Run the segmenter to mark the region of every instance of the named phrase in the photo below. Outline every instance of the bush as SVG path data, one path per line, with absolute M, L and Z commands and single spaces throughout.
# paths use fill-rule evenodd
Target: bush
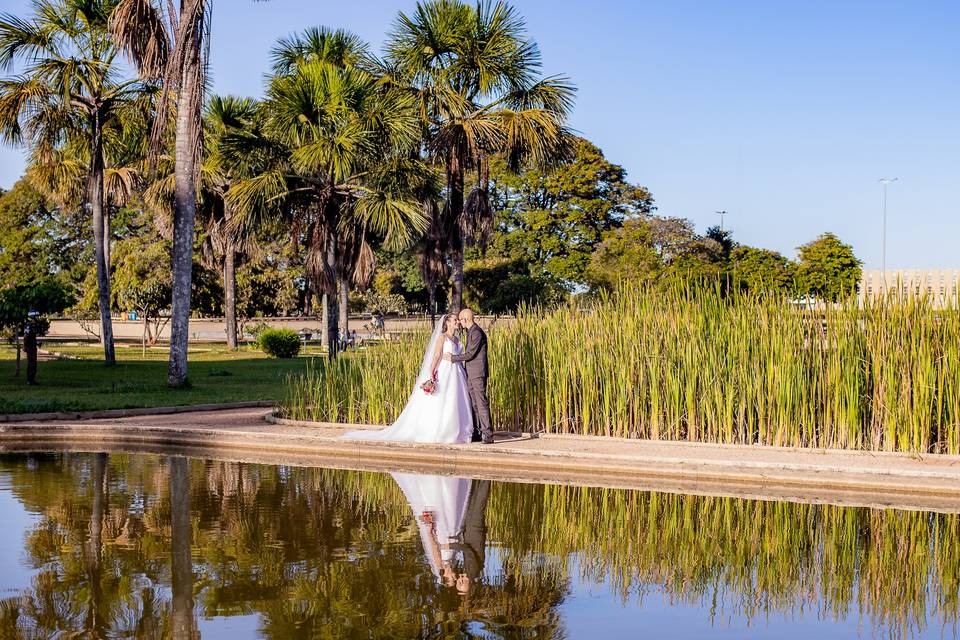
M 271 356 L 279 358 L 290 358 L 295 356 L 299 353 L 301 346 L 301 341 L 299 335 L 295 331 L 288 329 L 268 329 L 261 332 L 257 340 L 257 347 L 265 353 Z

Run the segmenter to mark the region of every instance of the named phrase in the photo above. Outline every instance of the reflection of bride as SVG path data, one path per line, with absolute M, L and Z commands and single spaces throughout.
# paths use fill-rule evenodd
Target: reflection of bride
M 358 430 L 348 432 L 341 437 L 348 439 L 429 443 L 462 443 L 470 441 L 473 430 L 473 421 L 465 373 L 462 364 L 444 360 L 443 354 L 461 354 L 462 346 L 456 335 L 458 324 L 457 316 L 450 314 L 440 319 L 429 341 L 413 391 L 404 409 L 393 425 L 381 430 Z M 435 382 L 435 391 L 427 394 L 421 386 L 430 379 Z M 385 371 L 381 375 L 392 375 Z
M 446 586 L 455 587 L 462 594 L 469 590 L 472 581 L 477 580 L 482 571 L 483 539 L 478 540 L 480 549 L 469 549 L 470 558 L 466 558 L 471 541 L 463 539 L 465 532 L 483 531 L 483 514 L 485 505 L 475 505 L 476 497 L 483 496 L 484 502 L 488 491 L 472 491 L 470 479 L 456 477 L 394 473 L 390 474 L 400 487 L 411 506 L 419 531 L 427 561 L 434 575 Z M 464 563 L 468 570 L 460 575 L 455 568 L 455 562 L 458 551 L 464 551 Z M 474 481 L 472 486 L 476 489 L 479 481 Z M 467 522 L 479 518 L 479 523 Z

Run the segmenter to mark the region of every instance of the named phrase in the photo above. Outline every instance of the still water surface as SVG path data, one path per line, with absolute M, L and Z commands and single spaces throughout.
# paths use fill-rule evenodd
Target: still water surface
M 960 516 L 689 496 L 622 490 L 503 483 L 444 476 L 388 474 L 249 464 L 150 455 L 41 453 L 0 455 L 0 638 L 401 638 L 744 638 L 959 637 L 957 618 L 960 577 Z

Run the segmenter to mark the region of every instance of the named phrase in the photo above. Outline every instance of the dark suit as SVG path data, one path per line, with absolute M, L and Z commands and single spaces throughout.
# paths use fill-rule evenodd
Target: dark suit
M 486 539 L 485 513 L 490 491 L 490 481 L 473 479 L 464 518 L 463 528 L 461 533 L 459 546 L 463 554 L 464 573 L 469 577 L 472 583 L 476 583 L 483 577 Z
M 476 436 L 478 431 L 484 440 L 492 439 L 493 432 L 492 428 L 487 391 L 488 364 L 487 359 L 487 336 L 476 322 L 467 332 L 467 342 L 463 353 L 450 357 L 455 362 L 462 362 L 465 366 L 469 392 L 474 421 L 474 431 Z

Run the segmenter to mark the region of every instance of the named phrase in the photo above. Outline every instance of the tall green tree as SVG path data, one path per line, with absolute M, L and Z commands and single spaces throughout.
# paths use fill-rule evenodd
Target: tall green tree
M 107 257 L 106 154 L 112 124 L 124 118 L 140 118 L 146 106 L 144 99 L 150 92 L 139 81 L 122 78 L 120 68 L 115 62 L 117 50 L 108 30 L 108 19 L 116 3 L 112 0 L 38 0 L 34 5 L 34 15 L 26 19 L 8 14 L 0 15 L 0 67 L 9 72 L 18 62 L 22 67 L 21 75 L 0 79 L 0 136 L 6 143 L 30 147 L 33 163 L 55 167 L 63 164 L 56 159 L 58 150 L 73 147 L 85 182 L 84 201 L 92 216 L 104 360 L 110 365 L 115 361 L 110 305 L 109 261 Z
M 201 164 L 198 191 L 197 222 L 200 229 L 200 258 L 204 268 L 216 270 L 222 278 L 223 298 L 222 306 L 225 319 L 227 344 L 230 349 L 237 348 L 236 283 L 237 261 L 255 245 L 256 228 L 235 224 L 234 215 L 224 195 L 240 177 L 249 175 L 255 170 L 242 158 L 235 160 L 223 151 L 225 137 L 253 126 L 257 113 L 256 101 L 248 98 L 215 95 L 209 100 L 204 112 L 204 139 L 205 153 Z M 158 215 L 166 230 L 165 235 L 172 236 L 176 186 L 175 168 L 172 156 L 164 155 L 159 160 L 153 181 L 144 193 L 144 199 Z M 193 282 L 193 293 L 197 290 L 197 283 Z M 192 308 L 200 301 L 193 300 Z
M 855 293 L 861 277 L 861 261 L 855 256 L 852 246 L 843 242 L 835 234 L 827 232 L 810 242 L 799 247 L 798 264 L 796 272 L 797 284 L 800 291 L 818 299 L 835 302 L 843 297 Z
M 797 265 L 776 251 L 747 246 L 737 246 L 731 251 L 729 265 L 729 274 L 739 284 L 753 291 L 762 292 L 792 292 L 795 284 L 795 274 Z
M 344 272 L 352 262 L 344 256 L 367 231 L 381 235 L 386 245 L 403 245 L 424 228 L 424 218 L 413 193 L 430 179 L 428 171 L 412 156 L 419 138 L 418 122 L 412 98 L 382 82 L 378 77 L 361 68 L 340 65 L 317 56 L 296 59 L 295 64 L 281 66 L 270 82 L 260 128 L 228 136 L 228 148 L 237 161 L 256 158 L 258 173 L 231 186 L 226 201 L 237 211 L 237 223 L 258 226 L 262 220 L 282 215 L 290 224 L 295 241 L 303 246 L 305 274 L 314 291 L 326 293 L 332 301 L 350 274 Z M 328 304 L 326 323 L 330 358 L 335 356 L 339 338 L 337 304 Z
M 202 156 L 202 110 L 205 86 L 212 4 L 209 0 L 181 0 L 178 11 L 172 1 L 146 0 L 120 0 L 110 17 L 110 27 L 116 42 L 126 50 L 143 78 L 162 81 L 163 92 L 151 137 L 153 157 L 158 156 L 164 148 L 169 121 L 173 119 L 174 172 L 175 180 L 172 235 L 172 297 L 170 349 L 167 380 L 170 387 L 181 387 L 188 383 L 187 363 L 197 192 Z
M 566 156 L 567 133 L 564 125 L 573 101 L 574 88 L 565 77 L 540 77 L 541 57 L 536 43 L 527 37 L 524 19 L 506 2 L 478 2 L 472 5 L 462 0 L 431 0 L 418 3 L 412 14 L 400 13 L 387 40 L 387 59 L 384 73 L 395 83 L 416 95 L 426 149 L 431 157 L 444 166 L 446 181 L 445 203 L 430 231 L 443 245 L 452 267 L 452 308 L 459 309 L 463 302 L 464 239 L 479 235 L 482 242 L 492 229 L 493 210 L 489 196 L 489 158 L 501 152 L 514 170 L 528 160 L 541 165 Z M 465 180 L 471 168 L 476 170 L 476 188 L 465 198 Z M 436 275 L 438 270 L 429 268 L 424 274 Z
M 491 160 L 492 203 L 497 210 L 496 233 L 492 241 L 491 251 L 495 254 L 518 259 L 525 259 L 557 280 L 573 284 L 583 284 L 592 254 L 608 232 L 620 226 L 624 220 L 651 213 L 653 206 L 653 196 L 645 188 L 628 183 L 624 168 L 607 160 L 600 149 L 585 139 L 576 138 L 573 145 L 573 158 L 548 168 L 527 165 L 518 173 L 511 172 L 503 159 L 498 157 Z
M 31 185 L 28 180 L 20 178 L 10 191 L 0 192 L 0 288 L 32 283 L 47 277 L 58 269 L 56 253 L 49 236 L 52 212 L 44 196 Z
M 651 280 L 665 277 L 688 279 L 717 278 L 726 266 L 726 247 L 715 238 L 697 234 L 692 223 L 687 219 L 645 215 L 625 221 L 622 226 L 607 232 L 591 257 L 586 276 L 594 289 L 612 288 L 624 280 Z

